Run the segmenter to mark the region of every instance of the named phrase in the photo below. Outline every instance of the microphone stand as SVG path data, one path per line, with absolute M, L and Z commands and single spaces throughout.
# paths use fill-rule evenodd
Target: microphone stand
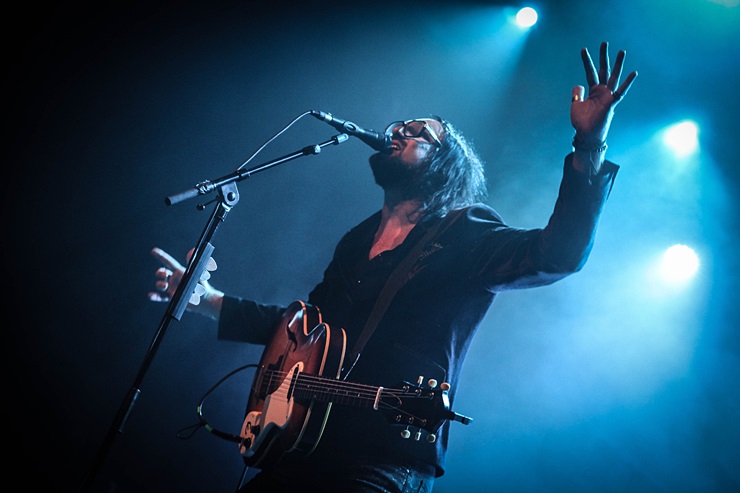
M 173 319 L 180 320 L 188 304 L 190 297 L 203 273 L 214 249 L 211 241 L 220 225 L 234 206 L 238 203 L 239 194 L 236 182 L 249 178 L 254 174 L 300 157 L 320 153 L 322 148 L 329 145 L 337 145 L 348 140 L 348 135 L 342 133 L 323 143 L 305 147 L 300 150 L 246 170 L 239 169 L 229 174 L 214 180 L 206 180 L 189 189 L 166 198 L 166 204 L 171 205 L 218 190 L 217 204 L 197 244 L 175 293 L 170 300 L 168 306 L 131 387 L 121 404 L 98 453 L 95 461 L 80 491 L 89 491 L 107 456 L 116 438 L 123 433 L 124 426 L 141 392 L 140 387 L 169 326 Z M 205 206 L 200 204 L 198 208 L 202 210 Z

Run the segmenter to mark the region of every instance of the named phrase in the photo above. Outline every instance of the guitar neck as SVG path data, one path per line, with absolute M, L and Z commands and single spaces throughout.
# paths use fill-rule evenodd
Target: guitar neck
M 266 369 L 261 379 L 261 394 L 265 399 L 268 394 L 278 396 L 278 402 L 296 401 L 329 403 L 370 409 L 382 412 L 393 423 L 422 428 L 434 434 L 444 420 L 455 421 L 468 425 L 473 419 L 454 412 L 450 409 L 447 390 L 441 389 L 426 389 L 404 382 L 397 388 L 368 385 L 338 380 L 300 371 L 298 364 L 288 372 L 274 369 Z
M 383 387 L 374 386 L 342 381 L 300 372 L 294 375 L 291 385 L 291 396 L 301 400 L 313 400 L 351 406 L 377 409 L 378 404 Z M 277 377 L 267 374 L 267 381 Z

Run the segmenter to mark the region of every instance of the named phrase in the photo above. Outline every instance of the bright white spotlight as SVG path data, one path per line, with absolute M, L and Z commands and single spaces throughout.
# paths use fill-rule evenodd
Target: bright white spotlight
M 661 269 L 661 275 L 665 280 L 673 282 L 682 282 L 692 277 L 698 269 L 699 265 L 698 257 L 694 250 L 687 246 L 682 244 L 676 244 L 667 249 L 662 258 Z
M 533 8 L 529 7 L 521 8 L 516 15 L 516 21 L 517 25 L 523 28 L 528 28 L 532 26 L 537 22 L 538 18 L 538 14 Z
M 663 139 L 665 145 L 671 149 L 677 157 L 683 157 L 693 153 L 698 149 L 698 128 L 697 123 L 687 120 L 671 126 L 665 131 Z

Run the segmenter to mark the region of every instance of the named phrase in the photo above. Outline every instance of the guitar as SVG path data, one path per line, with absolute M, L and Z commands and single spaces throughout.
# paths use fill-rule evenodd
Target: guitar
M 421 388 L 421 380 L 414 385 L 404 381 L 395 388 L 379 387 L 340 380 L 346 349 L 346 335 L 343 329 L 334 330 L 323 322 L 319 308 L 301 301 L 295 301 L 287 308 L 263 353 L 253 382 L 241 431 L 239 449 L 247 465 L 260 467 L 278 460 L 286 454 L 310 454 L 319 443 L 333 404 L 363 407 L 382 412 L 392 424 L 405 426 L 400 436 L 408 439 L 411 435 L 410 427 L 418 428 L 413 438 L 420 440 L 422 430 L 428 432 L 427 441 L 432 442 L 436 439 L 436 433 L 446 419 L 468 424 L 473 420 L 450 410 L 447 384 L 438 385 L 432 380 L 428 388 Z

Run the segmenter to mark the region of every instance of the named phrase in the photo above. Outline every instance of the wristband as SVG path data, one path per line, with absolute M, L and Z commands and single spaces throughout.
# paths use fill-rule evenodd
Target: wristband
M 599 147 L 593 148 L 582 145 L 575 137 L 572 143 L 572 147 L 576 150 L 582 151 L 586 151 L 590 153 L 600 153 L 604 152 L 609 148 L 605 140 Z
M 603 141 L 599 146 L 594 148 L 583 145 L 583 143 L 578 140 L 577 136 L 575 136 L 572 143 L 572 146 L 575 151 L 584 151 L 588 153 L 588 158 L 590 165 L 588 180 L 590 185 L 592 182 L 592 177 L 596 176 L 601 168 L 601 164 L 604 159 L 603 154 L 608 148 L 606 141 Z

